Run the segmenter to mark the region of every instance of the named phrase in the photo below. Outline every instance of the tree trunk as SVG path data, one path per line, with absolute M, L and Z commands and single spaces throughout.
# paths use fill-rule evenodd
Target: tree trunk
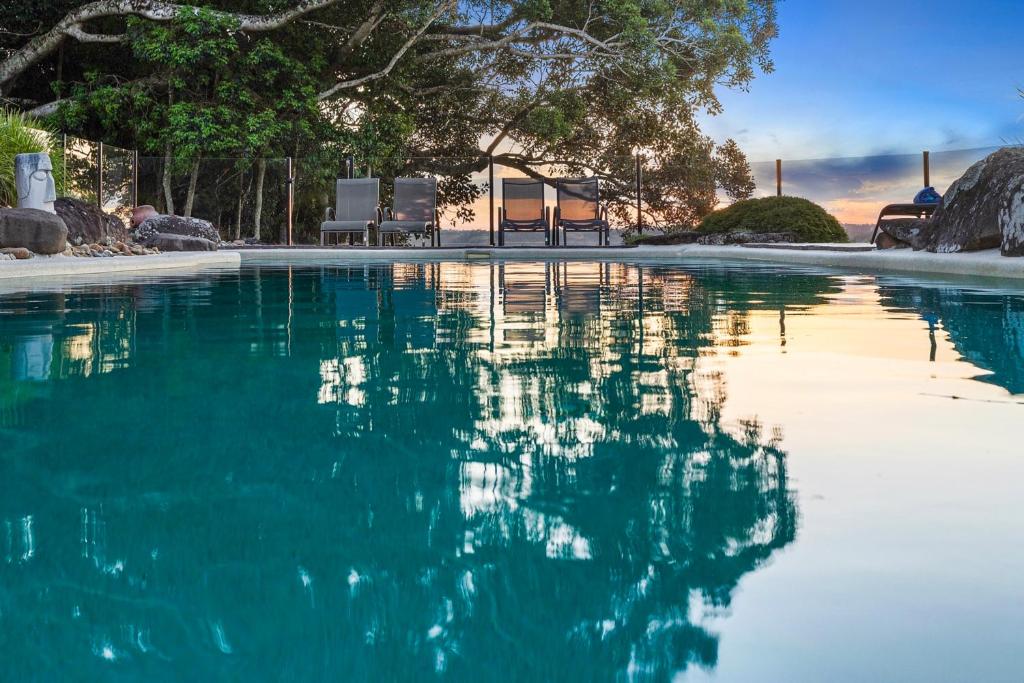
M 239 171 L 239 188 L 237 212 L 233 240 L 241 240 L 241 230 L 244 206 L 245 202 L 252 187 L 252 178 L 250 174 L 248 185 L 244 185 L 245 175 L 245 169 Z
M 256 191 L 254 214 L 254 238 L 258 241 L 260 238 L 260 233 L 263 203 L 264 182 L 267 165 L 267 160 L 261 157 L 258 162 L 257 172 Z
M 184 217 L 191 217 L 195 196 L 201 157 L 197 156 L 193 163 L 191 171 L 186 201 L 183 213 Z
M 169 141 L 165 147 L 163 175 L 162 181 L 165 201 L 166 213 L 172 215 L 175 213 L 171 183 L 172 159 L 172 147 Z

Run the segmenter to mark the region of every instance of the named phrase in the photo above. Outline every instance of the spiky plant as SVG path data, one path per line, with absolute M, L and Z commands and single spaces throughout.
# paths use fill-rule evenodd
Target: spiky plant
M 57 136 L 40 123 L 19 112 L 7 109 L 0 109 L 0 206 L 15 206 L 17 202 L 17 194 L 14 170 L 14 158 L 17 154 L 26 153 L 49 152 L 53 164 L 53 173 L 58 189 L 63 187 L 63 169 L 61 149 Z

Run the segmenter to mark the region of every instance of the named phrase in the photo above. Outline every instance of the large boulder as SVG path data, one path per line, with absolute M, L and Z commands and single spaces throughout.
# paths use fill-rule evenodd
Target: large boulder
M 216 242 L 200 237 L 172 234 L 157 233 L 146 238 L 144 243 L 147 248 L 156 248 L 163 252 L 198 251 L 216 251 L 218 247 Z
M 68 241 L 76 245 L 111 241 L 125 241 L 129 235 L 123 220 L 112 214 L 105 213 L 94 204 L 68 197 L 60 197 L 54 203 L 55 212 L 64 220 L 68 230 Z
M 131 218 L 131 226 L 133 230 L 138 228 L 144 221 L 152 217 L 159 215 L 155 208 L 151 205 L 141 205 L 133 208 Z
M 159 234 L 170 235 L 177 235 L 202 238 L 216 243 L 220 242 L 220 235 L 216 228 L 208 221 L 200 219 L 173 215 L 159 214 L 148 218 L 141 223 L 135 232 L 136 240 L 146 242 L 151 236 Z
M 1024 225 L 1024 148 L 1002 148 L 975 164 L 946 191 L 942 205 L 932 217 L 933 233 L 928 249 L 940 253 L 976 250 L 1003 247 L 1003 253 L 1019 249 Z M 1008 229 L 1011 234 L 1010 245 L 1003 243 Z
M 0 248 L 15 248 L 22 247 L 38 254 L 60 254 L 66 249 L 68 230 L 64 222 L 58 215 L 39 209 L 0 209 Z
M 920 249 L 941 253 L 950 253 L 999 248 L 1004 256 L 1024 256 L 1024 148 L 1007 147 L 997 151 L 970 167 L 967 172 L 950 186 L 943 198 L 943 203 L 928 220 L 903 219 L 883 222 L 881 229 L 896 241 Z

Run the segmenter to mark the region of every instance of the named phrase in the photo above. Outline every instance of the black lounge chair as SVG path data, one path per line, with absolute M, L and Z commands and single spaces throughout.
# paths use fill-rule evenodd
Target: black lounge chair
M 870 241 L 874 245 L 878 233 L 883 223 L 883 219 L 889 217 L 914 217 L 923 219 L 930 218 L 942 203 L 940 201 L 935 203 L 924 203 L 892 204 L 885 206 L 880 213 Z
M 336 206 L 326 208 L 326 219 L 321 225 L 321 246 L 326 245 L 328 236 L 334 233 L 336 245 L 341 235 L 361 234 L 365 245 L 369 245 L 369 230 L 379 224 L 382 218 L 379 206 L 379 178 L 366 178 L 364 179 L 337 179 L 336 184 Z
M 597 232 L 599 245 L 609 246 L 609 223 L 607 217 L 607 209 L 600 204 L 598 178 L 585 178 L 583 179 L 561 179 L 557 181 L 557 204 L 555 210 L 554 227 L 557 241 L 557 229 L 562 228 L 562 244 L 567 244 L 567 235 L 568 231 L 579 232 Z
M 499 221 L 498 246 L 504 246 L 505 241 L 504 232 L 544 232 L 546 245 L 551 245 L 551 228 L 549 208 L 545 206 L 543 181 L 529 178 L 503 178 L 502 183 L 502 207 L 499 207 Z
M 436 203 L 436 178 L 396 178 L 394 182 L 394 193 L 393 208 L 388 211 L 388 219 L 381 222 L 378 231 L 378 245 L 383 244 L 383 237 L 388 234 L 392 235 L 392 245 L 396 234 L 431 235 L 431 246 L 440 246 L 440 220 Z

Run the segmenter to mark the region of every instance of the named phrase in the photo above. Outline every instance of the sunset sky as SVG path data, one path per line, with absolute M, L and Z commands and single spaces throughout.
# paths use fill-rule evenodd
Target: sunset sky
M 705 120 L 705 129 L 716 138 L 735 137 L 752 161 L 854 156 L 986 147 L 1024 139 L 1024 102 L 1016 90 L 1024 87 L 1024 2 L 1017 0 L 895 0 L 860 0 L 853 2 L 814 0 L 783 0 L 778 3 L 780 34 L 772 46 L 776 72 L 755 78 L 748 92 L 722 91 L 725 114 Z
M 774 193 L 774 158 L 784 159 L 784 191 L 820 202 L 846 223 L 873 223 L 882 204 L 892 201 L 909 201 L 922 186 L 921 150 L 932 151 L 932 184 L 941 192 L 972 163 L 1000 145 L 1024 142 L 1024 101 L 1017 91 L 1024 86 L 1024 2 L 1017 0 L 932 0 L 861 0 L 856 2 L 784 0 L 779 3 L 780 36 L 773 45 L 775 72 L 758 76 L 748 92 L 722 91 L 723 115 L 704 118 L 704 130 L 719 140 L 735 138 L 753 163 L 759 194 Z

